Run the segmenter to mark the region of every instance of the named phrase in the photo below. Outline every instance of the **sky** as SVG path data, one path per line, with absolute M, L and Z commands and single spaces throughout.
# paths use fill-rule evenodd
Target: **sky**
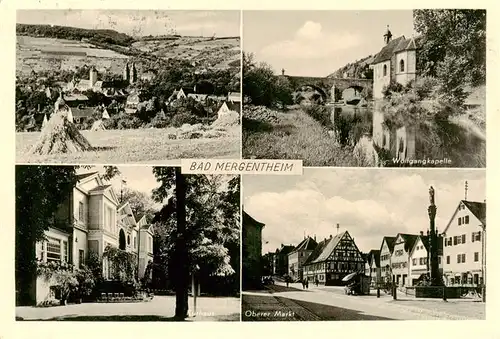
M 126 183 L 123 187 L 139 191 L 151 195 L 151 191 L 155 188 L 159 186 L 152 172 L 152 166 L 117 166 L 121 173 L 120 175 L 114 177 L 111 181 L 111 183 L 116 194 L 119 195 L 123 186 L 121 182 L 122 178 Z M 104 174 L 104 166 L 94 166 L 90 169 L 84 168 L 78 168 L 76 173 L 82 173 L 98 171 L 100 174 Z
M 68 26 L 92 29 L 111 29 L 131 35 L 161 35 L 177 33 L 181 35 L 210 36 L 214 35 L 219 37 L 226 36 L 240 36 L 240 11 L 204 11 L 194 10 L 188 11 L 140 10 L 25 10 L 18 10 L 17 15 L 17 22 L 27 24 L 43 24 Z
M 437 208 L 436 227 L 439 232 L 443 231 L 465 194 L 464 183 L 468 182 L 468 200 L 482 202 L 486 199 L 485 170 L 415 169 L 411 170 L 389 169 L 360 169 L 304 168 L 303 176 L 249 175 L 243 177 L 243 202 L 244 210 L 255 219 L 265 224 L 262 235 L 263 253 L 274 251 L 283 244 L 297 245 L 306 236 L 316 237 L 318 242 L 337 233 L 336 224 L 339 223 L 339 232 L 348 231 L 361 251 L 367 252 L 373 249 L 380 249 L 383 236 L 396 236 L 398 232 L 416 234 L 422 231 L 426 233 L 429 226 L 427 211 L 429 203 L 428 187 L 433 186 L 435 191 L 435 201 Z
M 384 44 L 383 37 L 389 24 L 394 39 L 402 35 L 408 38 L 413 34 L 412 10 L 366 11 L 354 11 L 245 11 L 243 15 L 243 51 L 254 54 L 255 60 L 269 63 L 277 74 L 284 68 L 287 75 L 308 76 L 326 76 L 349 63 L 379 52 Z

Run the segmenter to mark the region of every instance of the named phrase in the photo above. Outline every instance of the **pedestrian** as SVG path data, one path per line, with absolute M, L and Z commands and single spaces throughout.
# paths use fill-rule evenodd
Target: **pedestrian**
M 289 285 L 290 280 L 288 276 L 287 276 L 285 280 L 286 280 L 286 286 L 288 289 Z
M 308 289 L 308 279 L 306 279 L 305 282 L 306 289 Z
M 319 281 L 316 277 L 315 282 L 315 283 L 318 288 L 319 282 Z
M 305 288 L 305 282 L 303 278 L 301 281 L 301 283 L 303 287 L 304 290 Z

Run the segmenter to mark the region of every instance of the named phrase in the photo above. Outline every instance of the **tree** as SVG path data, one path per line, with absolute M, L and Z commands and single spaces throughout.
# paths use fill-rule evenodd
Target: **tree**
M 290 82 L 288 78 L 284 77 L 279 77 L 275 83 L 275 85 L 274 83 L 276 102 L 277 100 L 281 105 L 284 110 L 285 106 L 293 103 L 292 90 Z
M 20 304 L 32 304 L 34 301 L 31 293 L 36 279 L 36 262 L 35 243 L 44 240 L 44 232 L 50 227 L 57 226 L 61 228 L 67 227 L 72 224 L 69 213 L 66 218 L 55 218 L 59 206 L 68 199 L 77 180 L 74 166 L 37 166 L 17 165 L 15 171 L 16 209 L 16 256 L 15 260 L 16 274 L 16 287 L 20 293 Z
M 252 104 L 257 105 L 271 106 L 274 101 L 274 82 L 275 80 L 273 71 L 269 65 L 263 63 L 256 65 L 253 60 L 253 55 L 244 53 L 243 56 L 243 95 L 249 99 Z
M 125 202 L 129 202 L 131 208 L 136 218 L 141 217 L 145 215 L 148 221 L 152 219 L 154 215 L 157 211 L 154 207 L 154 202 L 151 197 L 146 194 L 146 193 L 131 189 L 127 188 L 123 189 L 123 194 L 120 198 L 121 203 Z
M 208 283 L 210 279 L 217 276 L 232 279 L 235 285 L 239 287 L 239 281 L 236 273 L 239 263 L 239 177 L 221 176 L 187 175 L 185 179 L 186 195 L 185 203 L 186 207 L 186 232 L 185 239 L 188 252 L 188 261 L 190 270 L 193 271 L 194 267 L 200 266 L 199 275 L 201 279 Z M 176 223 L 175 218 L 176 213 L 171 208 L 170 213 L 166 213 L 170 205 L 176 206 L 175 188 L 175 176 L 172 168 L 157 167 L 153 170 L 160 186 L 152 192 L 154 200 L 160 202 L 169 201 L 158 215 L 165 214 L 160 218 L 161 222 L 156 227 L 164 229 L 163 234 L 168 237 L 162 240 L 163 255 L 173 257 Z
M 485 83 L 486 73 L 486 10 L 433 9 L 431 10 L 413 10 L 414 29 L 421 35 L 418 40 L 419 49 L 417 59 L 417 69 L 424 75 L 436 77 L 442 81 L 443 91 L 445 93 L 458 87 L 469 84 L 475 86 Z

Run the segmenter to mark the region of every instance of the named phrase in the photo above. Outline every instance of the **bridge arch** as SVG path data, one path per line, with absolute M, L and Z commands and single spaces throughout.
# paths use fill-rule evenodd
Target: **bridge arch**
M 325 102 L 327 101 L 329 97 L 325 89 L 315 84 L 303 84 L 300 86 L 295 88 L 295 91 L 299 91 L 303 88 L 305 87 L 309 87 L 317 91 L 321 95 L 323 102 Z
M 333 78 L 311 77 L 291 76 L 285 75 L 289 80 L 293 90 L 295 91 L 304 86 L 308 86 L 317 90 L 325 100 L 335 100 L 335 91 L 340 91 L 340 93 L 349 88 L 353 88 L 360 93 L 366 88 L 373 89 L 373 79 L 340 78 Z

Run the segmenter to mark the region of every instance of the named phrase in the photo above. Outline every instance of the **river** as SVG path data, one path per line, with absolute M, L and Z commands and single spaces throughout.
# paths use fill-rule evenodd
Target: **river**
M 339 106 L 328 105 L 331 111 L 331 117 L 337 142 L 344 146 L 355 146 L 361 142 L 373 144 L 380 166 L 391 167 L 407 166 L 484 168 L 486 164 L 486 142 L 484 134 L 480 129 L 465 121 L 437 120 L 427 121 L 418 125 L 407 125 L 392 127 L 387 123 L 383 112 L 373 105 L 373 107 Z

